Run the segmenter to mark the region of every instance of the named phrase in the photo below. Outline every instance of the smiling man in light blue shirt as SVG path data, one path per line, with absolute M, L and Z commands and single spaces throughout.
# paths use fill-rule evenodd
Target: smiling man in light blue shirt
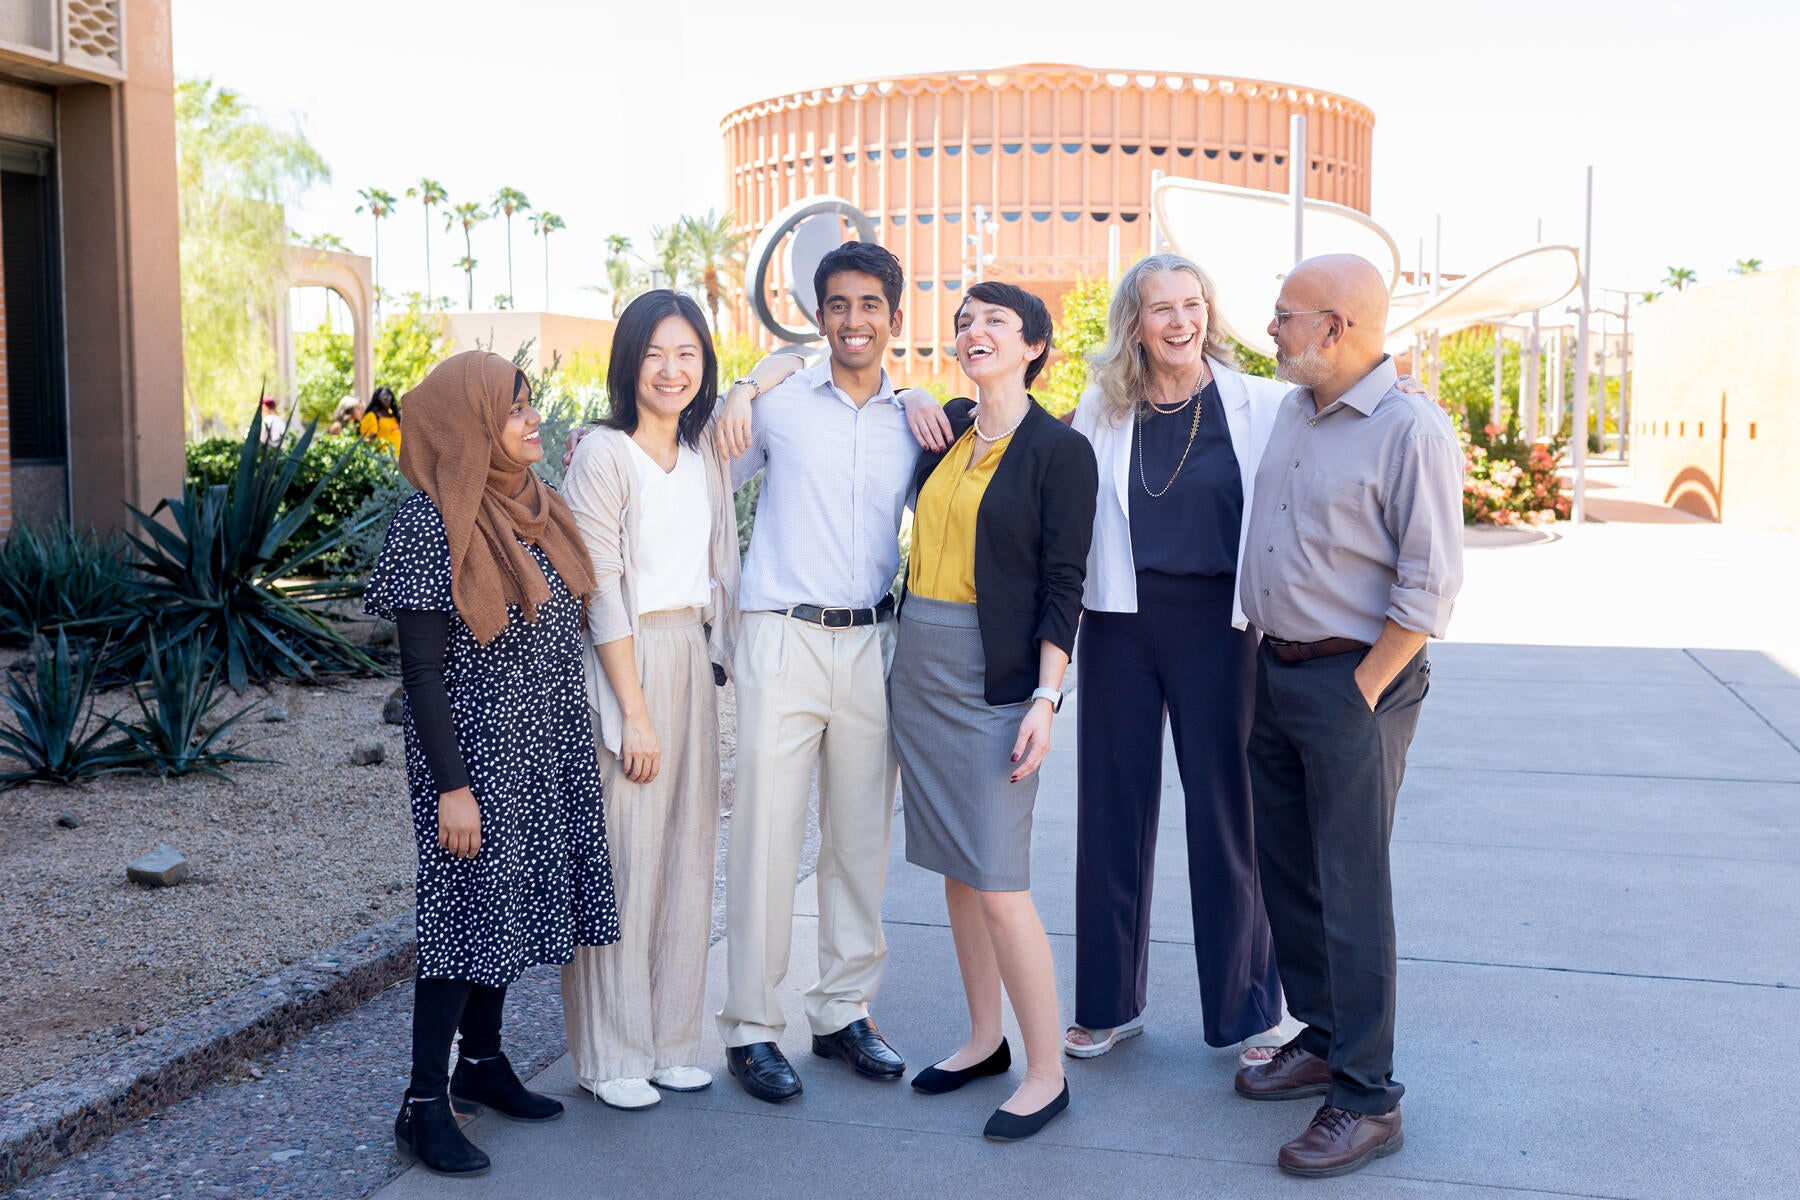
M 882 364 L 889 339 L 900 331 L 903 273 L 891 253 L 872 243 L 847 243 L 825 256 L 815 277 L 819 325 L 830 349 L 829 361 L 797 372 L 755 401 L 749 449 L 733 466 L 736 486 L 765 473 L 739 595 L 744 615 L 735 658 L 738 722 L 736 789 L 727 862 L 728 994 L 718 1018 L 731 1072 L 752 1096 L 775 1103 L 800 1095 L 802 1083 L 777 1045 L 786 1024 L 777 994 L 790 958 L 794 890 L 812 772 L 818 765 L 821 842 L 817 868 L 819 981 L 805 996 L 815 1055 L 841 1059 L 866 1078 L 898 1080 L 905 1065 L 867 1017 L 887 953 L 879 919 L 898 771 L 889 740 L 886 683 L 895 634 L 889 590 L 899 566 L 898 532 L 918 448 Z

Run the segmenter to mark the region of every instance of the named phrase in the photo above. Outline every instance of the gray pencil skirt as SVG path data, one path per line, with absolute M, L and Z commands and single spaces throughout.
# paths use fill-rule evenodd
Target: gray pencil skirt
M 907 860 L 982 891 L 1028 890 L 1032 815 L 1038 784 L 1038 774 L 1013 784 L 1011 753 L 1029 702 L 994 707 L 984 700 L 985 662 L 974 604 L 945 602 L 910 594 L 903 605 L 889 684 L 890 722 L 900 766 Z

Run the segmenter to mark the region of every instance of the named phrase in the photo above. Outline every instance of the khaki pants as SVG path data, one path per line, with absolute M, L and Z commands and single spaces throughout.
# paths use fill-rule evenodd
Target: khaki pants
M 879 919 L 898 773 L 888 730 L 886 678 L 896 636 L 893 620 L 853 629 L 828 630 L 776 613 L 745 613 L 736 652 L 738 724 L 736 791 L 727 860 L 728 993 L 717 1023 L 727 1047 L 779 1040 L 786 1023 L 776 994 L 789 966 L 795 886 L 813 765 L 819 765 L 821 847 L 817 866 L 819 982 L 805 994 L 806 1015 L 813 1034 L 827 1035 L 864 1016 L 878 987 L 886 950 Z
M 641 619 L 636 650 L 649 717 L 662 752 L 658 776 L 645 785 L 626 779 L 621 761 L 596 740 L 604 786 L 606 825 L 621 932 L 614 945 L 575 948 L 573 961 L 562 969 L 562 988 L 568 1040 L 580 1084 L 589 1087 L 611 1079 L 647 1077 L 656 1069 L 697 1064 L 702 1023 L 719 817 L 720 770 L 716 689 L 698 609 L 647 614 Z

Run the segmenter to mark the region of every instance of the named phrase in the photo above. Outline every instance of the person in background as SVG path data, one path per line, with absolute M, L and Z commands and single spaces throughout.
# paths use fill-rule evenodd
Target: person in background
M 281 446 L 286 439 L 289 427 L 289 421 L 280 414 L 277 397 L 265 395 L 260 400 L 261 430 L 261 443 L 265 445 Z
M 1325 1096 L 1305 1131 L 1278 1151 L 1278 1166 L 1303 1176 L 1336 1176 L 1402 1149 L 1401 1086 L 1393 1077 L 1397 958 L 1389 858 L 1396 797 L 1429 682 L 1428 638 L 1444 636 L 1462 580 L 1462 454 L 1451 422 L 1435 402 L 1399 386 L 1393 360 L 1383 351 L 1389 301 L 1386 282 L 1375 266 L 1353 255 L 1330 255 L 1303 261 L 1284 278 L 1270 326 L 1281 376 L 1299 385 L 1279 406 L 1255 484 L 1239 586 L 1243 609 L 1263 637 L 1256 665 L 1256 706 L 1248 748 L 1262 885 L 1288 1005 L 1305 1026 L 1268 1061 L 1238 1071 L 1236 1092 L 1256 1101 Z
M 596 586 L 587 604 L 588 694 L 607 801 L 607 842 L 614 865 L 621 931 L 615 945 L 579 949 L 563 973 L 564 1011 L 578 1081 L 608 1106 L 630 1109 L 656 1104 L 662 1090 L 697 1092 L 713 1082 L 698 1062 L 719 828 L 720 749 L 715 677 L 722 683 L 736 640 L 739 563 L 730 469 L 713 444 L 711 420 L 718 389 L 716 355 L 703 313 L 692 298 L 658 289 L 631 300 L 616 325 L 608 382 L 614 408 L 602 427 L 582 440 L 569 465 L 563 488 L 595 567 Z
M 366 440 L 378 440 L 386 444 L 397 458 L 400 454 L 402 441 L 400 411 L 392 389 L 384 385 L 375 389 L 359 425 L 360 435 Z
M 916 472 L 912 553 L 890 686 L 893 735 L 901 770 L 908 861 L 941 874 L 971 1022 L 965 1044 L 912 1080 L 919 1091 L 938 1095 L 1009 1069 L 1012 1055 L 1002 1033 L 1002 991 L 1010 998 L 1027 1057 L 1025 1079 L 985 1124 L 984 1136 L 999 1141 L 1030 1137 L 1069 1106 L 1069 1091 L 1058 1051 L 1058 999 L 1051 947 L 1030 894 L 1030 834 L 1039 776 L 1080 616 L 1083 579 L 1094 523 L 1097 466 L 1091 445 L 1044 410 L 1028 392 L 1051 349 L 1051 319 L 1042 301 L 1014 285 L 989 281 L 971 286 L 955 317 L 957 359 L 979 399 L 953 401 L 944 408 L 955 436 L 947 451 L 923 456 Z
M 525 1089 L 500 1047 L 506 989 L 532 964 L 570 962 L 576 947 L 611 944 L 620 933 L 583 672 L 582 607 L 595 579 L 574 518 L 558 494 L 529 468 L 543 456 L 528 383 L 507 358 L 475 350 L 440 363 L 408 397 L 411 427 L 399 469 L 419 491 L 400 504 L 365 593 L 364 612 L 396 623 L 405 697 L 406 765 L 418 854 L 416 971 L 411 1078 L 394 1128 L 397 1146 L 440 1174 L 465 1175 L 487 1171 L 490 1160 L 462 1134 L 451 1105 L 485 1106 L 515 1120 L 546 1121 L 562 1114 L 561 1103 Z M 454 1076 L 449 1071 L 450 1050 L 459 1029 L 462 1042 Z
M 359 433 L 362 404 L 353 396 L 346 396 L 337 404 L 327 431 L 330 435 L 355 434 Z

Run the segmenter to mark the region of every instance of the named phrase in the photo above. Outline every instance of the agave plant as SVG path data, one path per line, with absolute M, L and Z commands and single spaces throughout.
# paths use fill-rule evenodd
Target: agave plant
M 60 628 L 53 648 L 41 635 L 33 643 L 33 669 L 29 682 L 16 673 L 9 678 L 4 702 L 14 713 L 17 729 L 0 723 L 0 752 L 18 761 L 24 769 L 0 772 L 0 790 L 38 779 L 66 785 L 140 764 L 136 749 L 128 739 L 106 740 L 112 726 L 104 720 L 93 729 L 94 684 L 99 656 L 84 638 L 71 645 Z
M 127 564 L 130 546 L 117 535 L 105 538 L 60 522 L 41 530 L 26 526 L 16 527 L 0 545 L 0 640 L 27 643 L 40 634 L 56 629 L 103 634 L 141 615 L 144 601 Z
M 208 666 L 206 655 L 193 642 L 162 646 L 152 632 L 146 663 L 151 700 L 146 698 L 142 687 L 131 690 L 143 719 L 128 724 L 111 718 L 108 723 L 122 732 L 136 751 L 138 761 L 165 776 L 179 776 L 199 772 L 230 781 L 222 763 L 258 763 L 274 761 L 219 748 L 222 740 L 241 719 L 261 703 L 251 703 L 208 729 L 206 720 L 225 698 L 218 692 L 219 665 Z
M 319 497 L 356 451 L 349 449 L 302 499 L 284 506 L 288 489 L 313 439 L 317 423 L 309 424 L 293 447 L 264 446 L 259 412 L 240 450 L 236 473 L 227 484 L 187 483 L 181 498 L 164 500 L 150 513 L 130 509 L 142 532 L 129 535 L 141 558 L 137 565 L 155 606 L 154 624 L 164 644 L 196 642 L 210 662 L 222 662 L 229 687 L 241 694 L 250 684 L 275 676 L 311 680 L 322 674 L 379 673 L 381 667 L 334 628 L 319 609 L 328 602 L 346 600 L 359 593 L 362 585 L 354 580 L 302 579 L 296 576 L 361 528 L 357 521 L 343 522 L 304 546 L 288 547 L 290 537 L 307 519 Z

